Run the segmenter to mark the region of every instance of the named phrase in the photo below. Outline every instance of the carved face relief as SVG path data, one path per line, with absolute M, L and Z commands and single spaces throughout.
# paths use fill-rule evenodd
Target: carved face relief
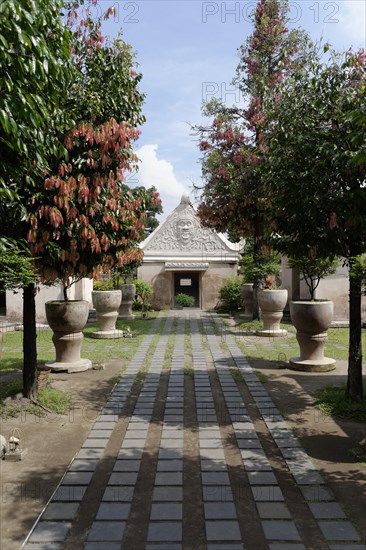
M 177 239 L 184 244 L 188 244 L 189 241 L 193 238 L 194 232 L 194 225 L 192 220 L 187 218 L 183 218 L 178 220 L 175 225 L 175 231 Z

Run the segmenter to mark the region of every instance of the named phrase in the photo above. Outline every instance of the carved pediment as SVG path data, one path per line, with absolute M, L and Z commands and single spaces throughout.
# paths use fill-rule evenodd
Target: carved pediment
M 145 255 L 151 253 L 173 253 L 176 255 L 184 254 L 182 255 L 212 254 L 232 251 L 220 237 L 213 231 L 207 228 L 202 227 L 201 223 L 189 201 L 187 196 L 183 195 L 181 203 L 165 221 L 158 227 L 142 245 Z

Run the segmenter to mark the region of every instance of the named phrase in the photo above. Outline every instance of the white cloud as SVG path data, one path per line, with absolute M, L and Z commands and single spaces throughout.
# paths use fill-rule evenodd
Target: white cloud
M 366 4 L 361 0 L 348 0 L 341 3 L 340 20 L 344 30 L 352 40 L 352 44 L 355 48 L 362 45 L 365 46 L 366 36 Z
M 179 204 L 182 194 L 188 190 L 188 185 L 186 186 L 178 180 L 175 174 L 173 165 L 168 161 L 163 159 L 159 159 L 157 153 L 158 145 L 154 144 L 148 144 L 135 151 L 140 161 L 140 167 L 136 179 L 136 185 L 142 185 L 147 188 L 151 187 L 152 185 L 156 187 L 160 195 L 164 210 L 164 217 L 170 214 L 171 211 Z

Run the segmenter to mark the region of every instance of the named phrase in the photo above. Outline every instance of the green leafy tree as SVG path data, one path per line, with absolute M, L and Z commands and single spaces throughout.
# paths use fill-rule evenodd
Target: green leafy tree
M 288 262 L 289 268 L 296 269 L 300 272 L 302 278 L 305 282 L 309 290 L 311 300 L 315 300 L 315 292 L 319 285 L 322 278 L 334 274 L 338 266 L 338 261 L 333 258 L 320 258 L 309 255 L 310 256 L 302 256 L 294 258 L 289 258 Z
M 41 3 L 35 0 L 2 0 L 0 4 L 0 172 L 0 203 L 22 196 L 22 187 L 31 183 L 33 176 L 48 166 L 48 160 L 50 153 L 57 156 L 64 152 L 64 146 L 55 137 L 70 125 L 69 115 L 62 107 L 61 103 L 74 74 L 70 58 L 70 31 L 59 16 L 63 4 L 62 0 L 45 0 Z
M 71 33 L 59 14 L 65 3 L 61 0 L 39 2 L 32 0 L 1 0 L 0 5 L 0 196 L 0 235 L 3 242 L 15 242 L 19 244 L 18 250 L 11 249 L 20 255 L 23 274 L 27 263 L 22 254 L 22 243 L 26 242 L 25 220 L 32 206 L 31 199 L 43 171 L 48 168 L 50 155 L 58 158 L 65 153 L 65 147 L 59 138 L 71 125 L 70 115 L 63 105 L 66 92 L 76 74 L 70 55 Z M 29 397 L 34 393 L 36 360 L 35 287 L 28 277 L 29 273 L 23 280 L 25 302 L 23 319 L 25 328 L 23 344 L 24 354 L 23 381 L 24 394 Z
M 349 51 L 342 55 L 331 52 L 328 61 L 322 61 L 318 51 L 314 51 L 311 60 L 305 67 L 283 81 L 277 92 L 276 100 L 272 105 L 273 117 L 268 119 L 268 180 L 270 184 L 274 217 L 279 236 L 278 247 L 289 256 L 296 256 L 309 250 L 314 257 L 325 258 L 331 255 L 345 258 L 352 274 L 354 264 L 366 248 L 366 163 L 362 160 L 366 142 L 366 135 L 354 121 L 354 113 L 364 110 L 366 77 L 366 60 L 364 51 L 356 53 Z M 350 330 L 347 395 L 354 400 L 362 400 L 361 293 L 361 278 L 350 276 L 349 310 Z

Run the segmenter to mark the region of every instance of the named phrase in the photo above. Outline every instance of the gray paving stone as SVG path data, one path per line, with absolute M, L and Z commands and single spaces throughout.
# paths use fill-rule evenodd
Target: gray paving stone
M 107 502 L 102 502 L 99 508 L 97 513 L 96 520 L 125 520 L 128 518 L 131 506 L 131 503 Z
M 202 426 L 199 430 L 199 436 L 200 440 L 207 439 L 220 439 L 221 437 L 220 431 L 217 427 L 216 429 L 210 428 L 202 428 Z
M 119 459 L 121 460 L 116 460 L 113 470 L 113 471 L 118 472 L 138 472 L 140 468 L 141 462 L 140 460 L 136 460 L 126 459 L 127 460 Z
M 212 519 L 237 519 L 236 509 L 234 503 L 230 502 L 204 502 L 204 508 L 205 518 L 209 520 Z
M 366 550 L 366 545 L 350 544 L 339 544 L 341 545 L 335 544 L 330 544 L 329 546 L 330 550 Z
M 79 503 L 77 502 L 68 503 L 62 502 L 50 502 L 47 506 L 42 516 L 41 520 L 72 520 L 75 516 L 79 507 Z
M 202 483 L 204 485 L 230 485 L 230 480 L 228 474 L 225 472 L 203 472 L 201 473 Z
M 158 456 L 159 460 L 162 459 L 178 459 L 183 457 L 183 449 L 177 448 L 166 449 L 160 448 Z
M 62 550 L 62 545 L 60 544 L 61 545 L 54 543 L 42 543 L 36 544 L 38 543 L 34 544 L 27 544 L 21 549 L 28 550 Z
M 102 500 L 110 502 L 131 502 L 133 497 L 134 487 L 132 486 L 118 487 L 120 486 L 110 486 L 105 489 Z
M 148 544 L 145 546 L 145 550 L 182 550 L 182 544 L 178 543 L 160 543 L 158 544 Z
M 244 546 L 242 544 L 238 544 L 232 543 L 234 544 L 225 543 L 221 544 L 220 543 L 216 544 L 208 544 L 207 546 L 207 550 L 243 550 Z
M 149 525 L 147 538 L 148 542 L 163 541 L 170 541 L 168 542 L 181 541 L 182 539 L 182 522 L 151 522 Z
M 216 540 L 229 541 L 236 541 L 241 540 L 241 535 L 238 521 L 222 521 L 217 520 L 213 521 L 205 521 L 206 533 L 206 537 L 208 541 Z
M 299 441 L 292 437 L 288 437 L 284 438 L 276 438 L 275 441 L 279 448 L 294 447 L 299 447 Z
M 243 461 L 244 463 L 245 470 L 249 472 L 250 471 L 272 471 L 272 468 L 267 458 L 263 458 L 259 459 L 246 459 Z
M 275 485 L 277 484 L 277 480 L 273 472 L 257 472 L 253 471 L 247 473 L 248 479 L 250 484 L 253 485 Z
M 183 520 L 183 507 L 181 503 L 168 502 L 166 503 L 153 503 L 151 507 L 150 520 L 159 520 L 161 521 L 166 520 Z
M 284 501 L 284 497 L 281 490 L 279 486 L 253 486 L 251 487 L 254 499 L 257 502 L 279 502 Z
M 114 541 L 122 541 L 123 534 L 125 527 L 125 522 L 103 521 L 94 521 L 88 535 L 87 541 L 99 541 L 103 542 Z
M 249 449 L 253 448 L 254 449 L 258 449 L 262 448 L 261 444 L 259 440 L 260 439 L 243 439 L 239 438 L 241 439 L 237 439 L 237 442 L 239 449 Z
M 294 522 L 292 521 L 270 520 L 271 521 L 263 520 L 262 525 L 267 540 L 295 541 L 302 541 L 299 533 Z
M 202 487 L 202 493 L 204 502 L 212 502 L 223 501 L 221 502 L 233 501 L 233 495 L 230 486 L 226 485 L 207 485 Z
M 183 492 L 182 487 L 174 486 L 160 486 L 158 487 L 154 487 L 152 500 L 155 501 L 181 502 L 183 499 Z
M 106 446 L 109 440 L 108 438 L 88 438 L 84 441 L 83 446 L 83 448 L 90 448 L 95 449 L 99 448 L 104 449 Z
M 202 439 L 200 438 L 199 444 L 200 448 L 205 449 L 205 448 L 210 449 L 216 449 L 223 448 L 223 443 L 221 439 L 222 438 L 214 439 Z
M 116 543 L 103 543 L 99 542 L 95 543 L 91 542 L 88 542 L 84 545 L 83 550 L 120 550 L 121 546 L 120 543 L 114 544 Z
M 122 442 L 121 449 L 143 449 L 145 445 L 147 439 L 143 438 L 141 439 L 126 439 Z
M 98 463 L 98 461 L 97 460 L 87 459 L 81 459 L 77 460 L 74 460 L 70 466 L 69 471 L 81 472 L 88 471 L 90 472 L 94 471 Z
M 162 431 L 161 438 L 164 439 L 182 439 L 183 441 L 184 435 L 184 431 L 180 429 L 179 430 L 178 427 L 174 429 L 163 429 Z
M 200 455 L 202 459 L 214 459 L 212 460 L 219 459 L 224 460 L 225 458 L 224 450 L 220 449 L 200 449 Z
M 259 516 L 263 519 L 291 519 L 291 515 L 290 512 L 285 504 L 281 502 L 257 502 L 256 505 L 258 510 Z
M 182 485 L 183 483 L 183 476 L 182 472 L 157 472 L 155 479 L 155 484 L 156 486 L 163 485 Z
M 227 471 L 227 467 L 226 462 L 225 460 L 207 460 L 203 459 L 202 461 L 201 459 L 201 469 L 203 472 L 210 471 L 214 471 L 218 472 L 223 471 Z
M 175 449 L 183 449 L 183 443 L 184 445 L 183 439 L 169 439 L 165 438 L 160 440 L 160 445 L 162 448 Z
M 29 539 L 29 542 L 60 542 L 64 541 L 66 537 L 71 526 L 71 522 L 59 522 L 39 521 Z
M 143 448 L 135 449 L 137 448 L 133 449 L 121 449 L 118 454 L 117 459 L 141 459 L 141 458 L 143 454 Z
M 334 501 L 334 497 L 328 488 L 324 487 L 320 485 L 315 485 L 313 486 L 300 486 L 300 489 L 304 497 L 307 501 L 321 502 Z
M 315 518 L 320 519 L 342 519 L 347 517 L 339 504 L 335 502 L 316 502 L 314 503 L 309 503 L 309 506 Z
M 135 485 L 137 479 L 138 473 L 134 472 L 112 472 L 112 473 L 108 482 L 108 485 L 120 485 L 118 486 L 127 485 Z
M 148 433 L 148 429 L 144 430 L 127 430 L 125 435 L 124 440 L 146 440 L 147 435 Z
M 58 502 L 80 502 L 84 496 L 87 486 L 74 486 L 60 485 L 53 496 L 51 501 Z
M 321 530 L 326 540 L 331 541 L 348 541 L 360 542 L 360 537 L 358 533 L 357 533 L 350 521 L 319 521 L 318 523 Z
M 325 482 L 321 475 L 316 471 L 309 471 L 307 472 L 293 472 L 293 475 L 297 484 L 301 485 L 324 484 Z
M 181 459 L 172 459 L 170 460 L 159 460 L 157 466 L 157 471 L 159 472 L 182 471 L 183 469 L 183 460 Z
M 93 430 L 110 430 L 111 428 L 111 422 L 106 421 L 108 422 L 103 421 L 103 422 L 96 421 L 93 426 Z M 114 422 L 113 425 L 114 427 Z
M 89 438 L 96 439 L 108 439 L 111 435 L 113 431 L 112 429 L 108 430 L 91 430 L 89 434 Z
M 67 472 L 62 481 L 63 486 L 64 485 L 88 485 L 90 482 L 93 475 L 93 472 L 85 472 L 73 471 L 71 472 Z
M 273 544 L 269 544 L 269 550 L 307 550 L 305 546 L 303 544 L 289 543 L 275 543 Z
M 86 458 L 94 459 L 98 459 L 102 457 L 104 450 L 104 449 L 83 448 L 79 451 L 75 457 L 75 459 L 88 459 Z

